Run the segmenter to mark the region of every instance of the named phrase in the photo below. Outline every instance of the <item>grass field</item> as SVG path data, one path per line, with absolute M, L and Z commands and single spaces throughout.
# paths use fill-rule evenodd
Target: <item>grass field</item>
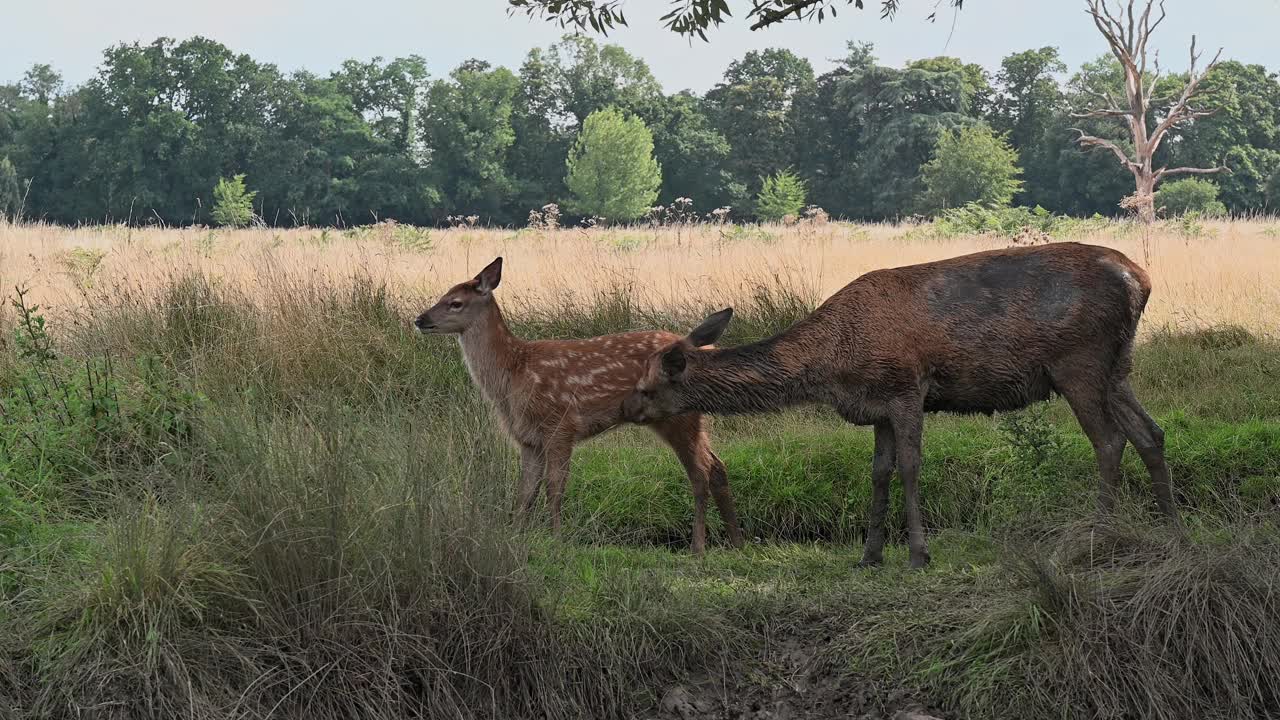
M 1092 452 L 1061 401 L 997 418 L 931 417 L 926 431 L 923 496 L 935 565 L 911 574 L 897 546 L 882 570 L 855 570 L 869 495 L 870 434 L 817 409 L 713 422 L 713 441 L 727 468 L 750 544 L 740 552 L 722 545 L 716 517 L 706 559 L 686 553 L 693 504 L 676 460 L 640 429 L 624 429 L 587 444 L 576 453 L 561 537 L 506 523 L 517 462 L 467 378 L 452 340 L 413 335 L 406 323 L 440 292 L 500 254 L 508 259 L 500 299 L 522 336 L 568 337 L 647 327 L 685 329 L 706 311 L 732 303 L 739 311 L 725 343 L 748 341 L 780 330 L 861 271 L 1005 245 L 1001 238 L 945 235 L 928 226 L 703 227 L 582 231 L 424 230 L 386 225 L 358 231 L 0 227 L 0 587 L 0 717 L 686 718 L 883 717 L 920 704 L 945 717 L 1271 718 L 1280 710 L 1280 532 L 1280 225 L 1256 222 L 1163 225 L 1147 238 L 1125 223 L 1085 223 L 1069 238 L 1115 246 L 1149 265 L 1155 285 L 1136 359 L 1134 387 L 1168 434 L 1168 455 L 1191 541 L 1180 544 L 1150 517 L 1145 473 L 1130 452 L 1124 510 L 1106 524 L 1092 516 L 1096 483 Z M 897 497 L 890 527 L 902 538 Z

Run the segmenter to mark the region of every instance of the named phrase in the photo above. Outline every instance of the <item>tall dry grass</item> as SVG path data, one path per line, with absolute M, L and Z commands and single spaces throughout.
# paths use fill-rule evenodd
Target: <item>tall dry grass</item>
M 742 302 L 763 282 L 780 277 L 820 301 L 860 274 L 874 269 L 941 259 L 1007 245 L 1008 240 L 988 235 L 941 237 L 926 226 L 831 224 L 798 226 L 568 229 L 549 231 L 486 229 L 427 230 L 390 225 L 347 231 L 308 228 L 281 230 L 144 229 L 115 226 L 68 228 L 40 224 L 0 225 L 0 285 L 8 295 L 17 284 L 30 288 L 33 300 L 56 311 L 88 302 L 86 287 L 148 289 L 194 269 L 231 287 L 249 291 L 296 280 L 346 280 L 356 268 L 413 301 L 426 300 L 446 286 L 472 275 L 497 254 L 507 258 L 503 299 L 526 310 L 554 311 L 560 306 L 624 288 L 634 302 L 654 307 L 718 306 Z M 1113 247 L 1148 265 L 1155 285 L 1144 327 L 1187 329 L 1232 323 L 1269 336 L 1280 332 L 1280 224 L 1258 221 L 1224 221 L 1193 228 L 1172 221 L 1161 225 L 1146 239 L 1129 223 L 1094 224 L 1073 240 Z

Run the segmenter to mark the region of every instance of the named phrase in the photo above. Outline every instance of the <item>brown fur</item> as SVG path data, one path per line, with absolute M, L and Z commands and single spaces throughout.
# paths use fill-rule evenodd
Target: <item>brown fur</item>
M 642 376 L 647 359 L 657 350 L 679 339 L 675 334 L 655 331 L 618 334 L 581 340 L 525 341 L 515 336 L 507 326 L 492 292 L 501 280 L 500 257 L 473 280 L 451 288 L 436 305 L 422 314 L 414 323 L 423 332 L 457 333 L 469 373 L 497 414 L 503 429 L 520 449 L 522 477 L 515 507 L 522 516 L 532 507 L 545 481 L 553 531 L 560 528 L 561 507 L 574 445 L 625 423 L 620 406 Z M 705 547 L 705 514 L 708 489 L 716 502 L 735 548 L 741 546 L 742 540 L 723 462 L 712 452 L 701 414 L 688 412 L 652 424 L 652 429 L 674 450 L 688 474 L 695 500 L 692 552 L 702 554 Z
M 912 565 L 919 568 L 929 562 L 919 506 L 918 480 L 923 414 L 929 412 L 987 413 L 1017 409 L 1056 393 L 1064 395 L 1096 451 L 1101 475 L 1100 504 L 1104 510 L 1112 507 L 1125 440 L 1132 441 L 1150 472 L 1159 508 L 1177 523 L 1163 447 L 1163 432 L 1139 404 L 1128 382 L 1134 334 L 1152 287 L 1145 271 L 1117 251 L 1073 242 L 977 253 L 937 262 L 870 272 L 856 279 L 791 328 L 770 339 L 737 348 L 702 351 L 683 338 L 652 357 L 644 377 L 623 407 L 630 420 L 652 422 L 679 412 L 763 412 L 803 403 L 828 403 L 849 422 L 875 427 L 874 494 L 863 563 L 881 563 L 890 478 L 896 465 L 904 485 Z M 701 337 L 718 336 L 732 314 L 724 310 L 693 331 Z

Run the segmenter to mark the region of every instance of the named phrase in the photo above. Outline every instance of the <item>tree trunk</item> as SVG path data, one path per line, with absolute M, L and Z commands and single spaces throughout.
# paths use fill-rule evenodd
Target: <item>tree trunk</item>
M 1136 185 L 1135 210 L 1140 220 L 1145 224 L 1152 224 L 1156 218 L 1156 213 L 1154 193 L 1155 181 L 1154 173 L 1136 174 Z

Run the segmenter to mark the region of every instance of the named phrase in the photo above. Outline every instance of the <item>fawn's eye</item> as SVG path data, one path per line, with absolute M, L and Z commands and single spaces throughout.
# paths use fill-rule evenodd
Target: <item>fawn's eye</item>
M 458 299 L 453 299 L 455 300 L 450 301 L 449 306 L 450 309 L 455 311 L 461 309 L 463 305 L 462 301 Z

